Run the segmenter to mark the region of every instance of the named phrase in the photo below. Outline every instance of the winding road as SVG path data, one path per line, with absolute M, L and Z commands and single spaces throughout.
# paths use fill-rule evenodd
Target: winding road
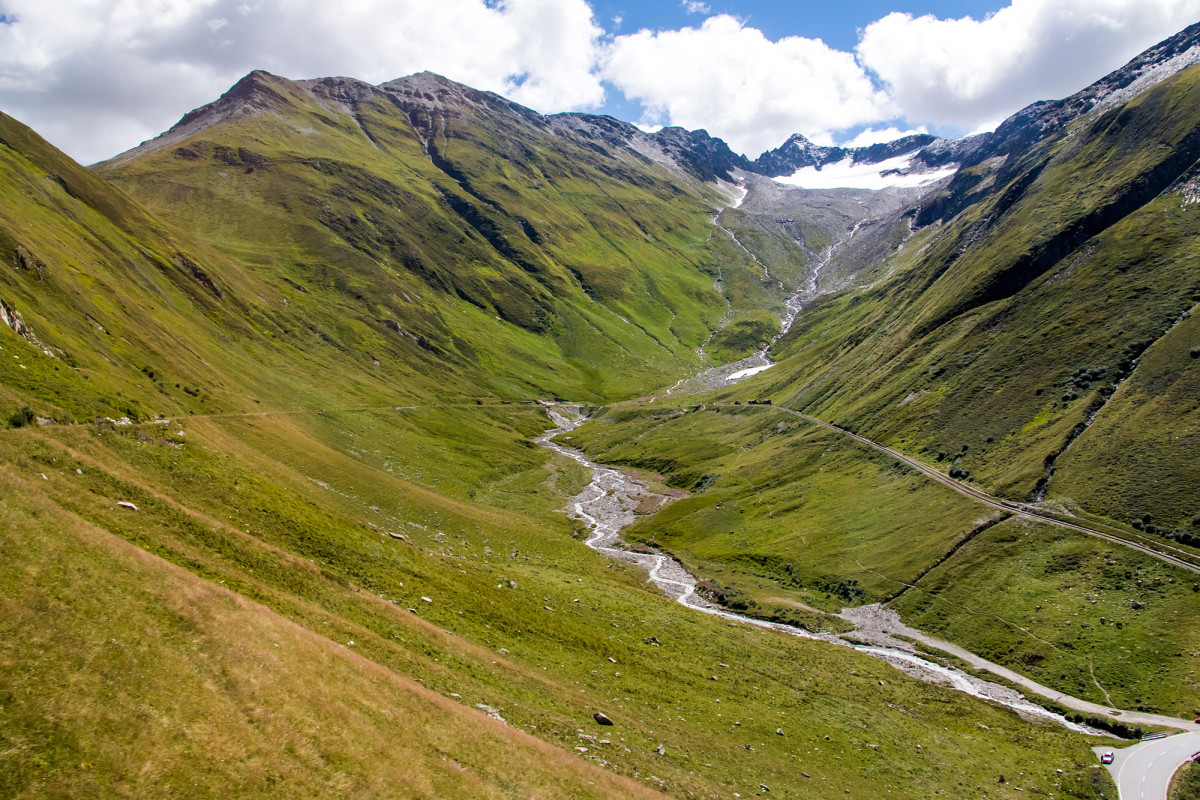
M 792 635 L 849 647 L 882 660 L 918 679 L 943 684 L 973 696 L 1006 705 L 1026 715 L 1047 718 L 1079 732 L 1097 733 L 1040 707 L 1014 691 L 928 659 L 905 647 L 902 639 L 891 639 L 897 646 L 855 643 L 832 634 L 819 634 L 730 612 L 698 596 L 695 577 L 681 564 L 664 554 L 631 552 L 620 545 L 619 531 L 632 522 L 643 498 L 656 495 L 621 471 L 589 461 L 583 453 L 553 441 L 553 437 L 577 427 L 584 418 L 570 419 L 551 407 L 545 408 L 556 427 L 535 440 L 540 445 L 572 459 L 593 471 L 593 480 L 570 504 L 570 513 L 591 527 L 586 545 L 606 556 L 638 565 L 648 572 L 649 581 L 678 603 L 699 612 Z M 892 611 L 875 631 L 905 636 L 952 655 L 1066 707 L 1094 715 L 1108 716 L 1126 723 L 1182 729 L 1187 732 L 1117 750 L 1110 746 L 1093 748 L 1097 754 L 1114 752 L 1114 763 L 1108 767 L 1118 785 L 1120 800 L 1166 800 L 1172 775 L 1200 749 L 1200 724 L 1172 717 L 1109 708 L 1063 694 L 957 646 L 905 626 Z M 807 415 L 782 407 L 760 406 L 789 413 L 848 436 L 895 457 L 941 483 L 989 505 L 1141 549 L 1137 545 L 1103 533 L 1027 511 L 962 484 L 898 452 Z M 854 609 L 843 615 L 857 624 Z M 1195 566 L 1181 561 L 1180 566 L 1199 572 Z M 1163 554 L 1145 550 L 1160 558 Z
M 1136 542 L 1075 523 L 1065 521 L 1014 502 L 992 496 L 967 484 L 958 481 L 918 460 L 886 446 L 833 424 L 804 413 L 781 406 L 769 405 L 754 405 L 746 408 L 767 409 L 786 413 L 850 438 L 866 446 L 887 454 L 951 489 L 984 504 L 1013 514 L 1064 528 L 1140 551 L 1159 560 L 1200 575 L 1200 565 Z
M 1145 741 L 1131 747 L 1116 750 L 1100 747 L 1093 748 L 1098 756 L 1106 752 L 1113 752 L 1114 762 L 1106 766 L 1117 784 L 1121 800 L 1166 800 L 1173 775 L 1189 761 L 1200 754 L 1200 733 L 1196 731 L 1160 739 Z

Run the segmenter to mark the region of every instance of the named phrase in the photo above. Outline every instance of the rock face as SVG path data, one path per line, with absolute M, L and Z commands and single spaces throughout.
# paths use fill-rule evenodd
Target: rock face
M 814 144 L 798 132 L 792 136 L 780 147 L 762 154 L 751 165 L 749 171 L 769 177 L 778 177 L 792 174 L 805 167 L 818 167 L 842 161 L 848 158 L 857 164 L 872 164 L 919 151 L 943 140 L 928 134 L 915 134 L 891 141 L 858 148 L 828 147 Z
M 992 132 L 952 142 L 934 142 L 917 154 L 916 159 L 931 166 L 954 162 L 961 164 L 961 169 L 943 193 L 925 203 L 915 221 L 921 226 L 949 219 L 992 190 L 982 187 L 985 182 L 994 188 L 1007 186 L 1030 165 L 1015 156 L 1029 151 L 1036 143 L 1062 135 L 1069 124 L 1082 116 L 1117 106 L 1181 71 L 1200 62 L 1200 23 L 1196 23 L 1137 56 L 1125 65 L 1071 96 L 1061 100 L 1036 102 L 1012 115 Z

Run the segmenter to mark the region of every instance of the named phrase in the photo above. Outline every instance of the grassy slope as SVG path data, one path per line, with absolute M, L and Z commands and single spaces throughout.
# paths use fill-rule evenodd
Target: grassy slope
M 0 547 L 5 555 L 0 576 L 3 628 L 0 662 L 4 666 L 2 725 L 4 752 L 0 789 L 8 797 L 259 797 L 336 795 L 350 797 L 525 797 L 540 793 L 564 797 L 646 797 L 659 795 L 475 713 L 364 657 L 216 584 L 161 560 L 35 496 L 37 487 L 5 471 Z M 13 491 L 27 498 L 15 503 Z
M 1172 782 L 1170 800 L 1193 800 L 1200 797 L 1200 769 L 1194 764 L 1187 764 L 1176 775 Z
M 950 639 L 987 658 L 1014 666 L 1035 679 L 1091 701 L 1126 708 L 1191 717 L 1200 712 L 1195 698 L 1200 682 L 1195 675 L 1200 628 L 1195 609 L 1194 575 L 1167 566 L 1128 549 L 1076 536 L 1052 527 L 1013 520 L 984 531 L 892 604 L 912 625 Z
M 994 793 L 995 772 L 1018 774 L 1070 796 L 1095 798 L 1085 741 L 1058 729 L 1033 727 L 1002 710 L 904 678 L 884 665 L 846 652 L 687 614 L 645 587 L 643 576 L 591 553 L 559 510 L 584 481 L 579 469 L 526 441 L 547 423 L 540 408 L 494 401 L 465 368 L 432 370 L 449 359 L 402 336 L 373 348 L 375 329 L 329 312 L 308 317 L 267 281 L 188 239 L 186 253 L 218 294 L 188 266 L 173 272 L 175 235 L 100 181 L 79 189 L 87 174 L 34 140 L 1 150 L 10 171 L 4 234 L 45 262 L 47 269 L 2 270 L 4 296 L 62 356 L 52 359 L 4 329 L 4 402 L 61 417 L 164 412 L 170 419 L 141 425 L 71 424 L 0 431 L 4 628 L 0 677 L 0 768 L 6 795 L 160 796 L 165 785 L 181 793 L 306 794 L 529 796 L 609 796 L 637 791 L 484 719 L 475 704 L 497 707 L 512 727 L 628 778 L 676 796 L 752 791 L 763 782 L 781 794 Z M 601 708 L 618 723 L 604 730 L 590 720 Z M 6 142 L 30 134 L 6 119 Z M 500 331 L 479 311 L 480 331 Z M 466 402 L 429 404 L 440 395 Z
M 301 316 L 347 329 L 342 340 L 354 351 L 370 351 L 399 336 L 388 324 L 427 341 L 450 368 L 505 394 L 543 393 L 599 398 L 662 382 L 696 360 L 693 348 L 705 340 L 726 306 L 711 284 L 715 268 L 708 250 L 710 201 L 648 161 L 595 153 L 482 94 L 452 100 L 421 131 L 381 92 L 356 102 L 353 116 L 293 82 L 268 76 L 257 79 L 272 95 L 270 111 L 222 121 L 174 146 L 116 164 L 103 171 L 153 209 L 197 231 L 271 284 Z
M 1194 418 L 1200 360 L 1190 357 L 1196 344 L 1193 318 L 1180 318 L 1200 299 L 1196 239 L 1200 222 L 1184 190 L 1164 191 L 1059 256 L 1046 258 L 1044 272 L 1029 278 L 1012 268 L 1082 220 L 1106 219 L 1099 210 L 1130 194 L 1142 175 L 1193 149 L 1195 124 L 1200 121 L 1200 69 L 1185 72 L 1125 106 L 1077 124 L 1072 136 L 1042 140 L 1025 154 L 1012 186 L 967 209 L 948 225 L 922 230 L 867 274 L 865 289 L 830 295 L 810 304 L 772 353 L 780 364 L 743 384 L 711 395 L 722 403 L 768 396 L 939 465 L 960 470 L 992 492 L 1026 501 L 1077 427 L 1101 408 L 1095 423 L 1066 451 L 1049 484 L 1050 505 L 1113 523 L 1130 534 L 1129 520 L 1149 513 L 1152 525 L 1184 533 L 1195 529 Z M 616 423 L 582 429 L 575 439 L 599 456 L 659 471 L 690 487 L 705 474 L 716 481 L 635 534 L 677 553 L 722 586 L 731 586 L 760 603 L 782 598 L 824 608 L 854 598 L 855 603 L 889 596 L 944 557 L 988 513 L 952 497 L 943 512 L 942 490 L 918 479 L 885 474 L 852 446 L 801 428 L 775 437 L 776 412 L 757 410 L 756 423 L 733 424 L 724 411 L 654 421 L 643 411 L 609 413 Z M 1183 681 L 1150 682 L 1144 669 L 1174 674 L 1183 662 L 1167 657 L 1151 631 L 1173 640 L 1181 653 L 1200 649 L 1200 634 L 1185 611 L 1194 603 L 1190 581 L 1171 573 L 1162 589 L 1164 614 L 1142 613 L 1145 634 L 1131 637 L 1129 628 L 1093 626 L 1086 647 L 1102 685 L 1126 704 L 1190 713 L 1194 687 Z M 924 623 L 1017 669 L 1033 669 L 1047 684 L 1098 698 L 1087 660 L 997 645 L 1012 638 L 1012 628 L 994 617 L 959 614 L 951 623 L 924 609 L 914 624 Z M 1019 566 L 1022 557 L 1041 562 L 1044 553 L 1013 554 L 1015 563 L 989 570 L 985 561 L 964 561 L 953 573 L 954 585 L 969 587 L 973 605 L 1003 608 L 1018 602 L 1045 603 L 1072 573 L 1043 581 L 1038 567 Z M 1033 636 L 1058 641 L 1060 620 L 1045 614 L 1022 620 Z M 1126 606 L 1140 599 L 1136 586 L 1112 586 L 1108 602 Z M 1058 533 L 1066 550 L 1107 553 L 1088 539 Z M 939 614 L 969 600 L 964 587 Z M 833 588 L 830 598 L 812 590 L 814 578 Z M 1119 668 L 1113 654 L 1122 654 L 1135 669 Z M 968 547 L 935 573 L 959 564 Z M 837 499 L 820 503 L 822 489 Z M 915 613 L 911 596 L 902 608 Z
M 1055 149 L 1048 164 L 1005 214 L 993 207 L 971 208 L 945 229 L 923 232 L 878 271 L 891 274 L 870 290 L 828 299 L 804 313 L 776 351 L 795 360 L 762 380 L 767 393 L 933 462 L 942 454 L 946 469 L 955 461 L 985 488 L 1025 500 L 1045 473 L 1044 462 L 1060 450 L 1074 426 L 1085 421 L 1134 355 L 1157 338 L 1196 301 L 1195 215 L 1180 206 L 1180 195 L 1164 195 L 1087 241 L 1010 297 L 968 309 L 925 334 L 919 328 L 958 302 L 949 287 L 958 285 L 966 297 L 981 291 L 1022 246 L 1031 249 L 1055 229 L 1080 218 L 1135 180 L 1146 159 L 1166 159 L 1200 116 L 1199 72 L 1192 70 L 1141 98 L 1122 114 L 1108 114 L 1070 140 L 1040 146 Z M 960 258 L 952 258 L 965 241 L 975 241 Z M 976 222 L 1000 215 L 981 229 Z
M 439 410 L 409 421 L 399 412 L 193 418 L 182 436 L 165 437 L 160 426 L 115 431 L 83 425 L 0 434 L 8 482 L 22 491 L 4 493 L 12 530 L 37 532 L 57 554 L 73 529 L 109 542 L 117 536 L 266 607 L 238 615 L 251 630 L 279 627 L 275 613 L 354 652 L 439 694 L 498 708 L 510 724 L 566 749 L 588 747 L 584 757 L 645 783 L 673 794 L 752 791 L 761 781 L 779 792 L 841 797 L 843 788 L 874 796 L 892 790 L 975 794 L 994 783 L 994 772 L 1026 773 L 1041 786 L 1061 781 L 1068 796 L 1092 797 L 1085 742 L 1054 728 L 1034 728 L 1008 713 L 904 678 L 883 664 L 825 646 L 757 632 L 689 613 L 644 588 L 644 577 L 582 548 L 565 518 L 553 512 L 580 483 L 575 468 L 532 450 L 530 464 L 436 463 L 419 453 L 410 464 L 408 437 L 458 419 L 464 439 L 503 438 L 509 419 L 496 427 L 493 408 L 462 416 Z M 39 710 L 71 703 L 78 691 L 48 682 L 39 651 L 20 646 L 39 619 L 18 615 L 6 654 L 5 693 L 39 699 L 5 706 L 5 735 L 21 743 L 6 756 L 23 792 L 48 780 L 118 787 L 138 755 L 104 756 L 79 715 L 46 731 Z M 118 670 L 114 695 L 99 694 L 90 710 L 116 729 L 137 730 L 145 706 L 176 721 L 178 736 L 154 743 L 155 763 L 187 775 L 184 759 L 197 738 L 216 736 L 207 720 L 225 718 L 241 684 L 227 677 L 220 693 L 153 689 L 194 639 L 164 631 L 182 622 L 147 599 L 133 601 L 129 613 L 106 614 L 102 640 L 146 642 L 139 660 L 151 699 L 134 708 L 121 701 L 134 678 L 103 662 L 95 680 Z M 366 782 L 375 727 L 401 711 L 376 699 L 363 711 L 360 678 L 324 684 L 320 707 L 294 700 L 276 711 L 269 694 L 252 705 L 290 731 L 300 754 L 320 746 L 320 734 L 302 721 L 322 720 L 325 706 L 348 716 L 354 735 L 293 778 L 299 786 L 344 779 L 351 788 Z M 418 772 L 430 781 L 441 779 L 440 753 L 474 771 L 497 792 L 520 790 L 481 766 L 515 745 L 510 736 L 452 745 L 423 735 L 414 746 Z M 503 509 L 441 495 L 388 473 L 385 463 L 436 486 L 456 480 L 489 496 L 528 485 L 517 509 Z M 80 576 L 106 573 L 90 548 L 64 565 L 55 603 L 76 604 L 100 589 Z M 229 735 L 262 749 L 262 759 L 236 762 L 250 770 L 246 785 L 291 759 L 240 725 Z M 20 533 L 9 544 L 8 572 L 36 571 L 62 558 L 16 547 Z M 13 603 L 35 607 L 45 584 L 11 579 Z M 549 758 L 544 769 L 525 776 L 546 791 L 564 776 Z M 55 625 L 69 638 L 83 636 L 72 614 L 55 614 Z M 124 596 L 135 576 L 102 580 L 104 592 Z M 228 646 L 255 653 L 279 640 L 271 636 Z M 589 718 L 599 708 L 617 720 L 614 729 L 598 728 Z M 535 414 L 503 408 L 520 429 L 533 424 Z M 106 766 L 102 774 L 75 775 L 80 762 Z M 591 791 L 581 776 L 561 794 Z M 375 775 L 375 790 L 387 794 L 389 775 Z M 306 656 L 278 680 L 287 681 L 308 662 Z M 408 543 L 385 535 L 370 526 L 406 534 Z M 608 746 L 580 737 L 576 730 L 614 742 Z M 225 626 L 221 635 L 237 643 L 240 630 Z M 116 507 L 117 499 L 136 502 L 137 513 Z M 175 717 L 169 698 L 189 711 Z M 167 618 L 147 629 L 146 616 Z
M 1098 514 L 1128 519 L 1151 514 L 1151 523 L 1166 530 L 1200 534 L 1200 384 L 1200 351 L 1200 318 L 1190 314 L 1140 357 L 1137 368 L 1095 422 L 1057 462 L 1051 496 L 1067 497 Z
M 579 429 L 570 441 L 607 463 L 628 464 L 660 472 L 668 482 L 693 494 L 629 531 L 630 538 L 660 544 L 715 583 L 739 590 L 767 608 L 775 597 L 836 611 L 848 603 L 875 602 L 889 597 L 991 515 L 977 505 L 874 452 L 776 410 L 729 407 L 698 412 L 647 408 L 612 412 L 603 423 Z

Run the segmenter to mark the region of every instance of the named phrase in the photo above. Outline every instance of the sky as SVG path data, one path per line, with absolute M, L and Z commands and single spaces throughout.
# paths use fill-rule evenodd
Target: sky
M 821 144 L 866 144 L 921 130 L 949 137 L 989 129 L 1030 102 L 1069 95 L 1200 18 L 1200 0 L 631 0 L 37 0 L 0 0 L 0 110 L 23 121 L 83 164 L 108 158 L 164 131 L 190 110 L 211 101 L 253 68 L 295 79 L 342 75 L 377 83 L 425 70 L 508 97 L 545 114 L 569 110 L 606 113 L 650 129 L 666 124 L 706 130 L 752 158 L 797 132 Z

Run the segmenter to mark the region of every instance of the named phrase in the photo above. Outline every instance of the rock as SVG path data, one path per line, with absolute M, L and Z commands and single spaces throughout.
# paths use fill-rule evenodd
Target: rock
M 124 501 L 120 501 L 117 503 L 118 507 L 119 507 L 134 511 L 138 511 L 138 507 L 134 504 L 130 502 Z
M 776 731 L 776 735 L 780 736 L 784 736 L 784 732 L 782 728 L 777 728 Z
M 543 609 L 553 613 L 554 610 L 551 607 L 547 606 L 543 606 Z
M 665 746 L 660 743 L 654 751 L 659 755 L 665 755 Z
M 603 726 L 611 726 L 615 723 L 607 715 L 602 712 L 596 712 L 592 715 L 595 722 Z
M 462 699 L 460 694 L 456 693 L 452 693 L 448 696 L 456 700 L 460 700 Z
M 617 663 L 615 658 L 609 657 L 608 656 L 608 661 L 615 664 L 616 663 Z
M 433 602 L 431 598 L 423 596 L 419 599 L 423 602 L 431 604 Z
M 484 704 L 476 704 L 476 708 L 482 711 L 490 717 L 502 723 L 506 724 L 506 720 L 501 716 L 498 709 Z

